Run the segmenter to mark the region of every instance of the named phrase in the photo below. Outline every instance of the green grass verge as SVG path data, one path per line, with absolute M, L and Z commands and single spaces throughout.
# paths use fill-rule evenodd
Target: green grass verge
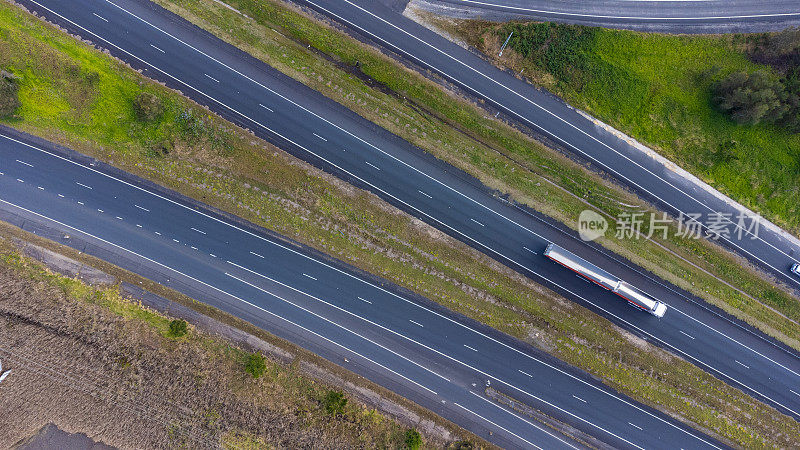
M 538 347 L 597 376 L 616 389 L 735 444 L 749 447 L 788 446 L 800 437 L 800 424 L 689 364 L 622 331 L 604 319 L 560 297 L 481 254 L 390 207 L 379 199 L 314 169 L 211 114 L 176 93 L 150 81 L 121 64 L 7 4 L 0 4 L 0 66 L 20 75 L 23 109 L 13 126 L 69 146 L 324 251 Z M 145 125 L 135 120 L 131 103 L 138 92 L 145 90 L 160 97 L 166 109 L 161 121 Z M 60 101 L 67 106 L 50 116 L 34 113 Z M 166 157 L 152 148 L 169 141 L 172 151 Z M 303 46 L 287 43 L 285 51 Z M 70 92 L 84 85 L 80 95 Z
M 473 105 L 444 91 L 440 87 L 382 54 L 275 1 L 233 0 L 227 2 L 246 16 L 210 0 L 156 0 L 162 5 L 391 131 L 481 180 L 486 185 L 508 194 L 514 199 L 571 226 L 576 224 L 579 212 L 591 205 L 614 217 L 624 210 L 649 210 L 641 200 L 488 115 Z M 600 243 L 664 279 L 692 292 L 800 350 L 800 303 L 741 260 L 720 247 L 705 241 L 671 238 L 666 242 L 619 240 L 611 237 Z M 377 83 L 364 82 L 359 77 L 365 76 Z
M 507 46 L 525 56 L 521 59 L 510 54 L 498 61 L 542 80 L 544 86 L 569 100 L 574 105 L 587 111 L 650 146 L 732 198 L 797 234 L 800 227 L 800 135 L 774 125 L 738 125 L 711 106 L 712 85 L 734 72 L 753 72 L 760 69 L 771 71 L 769 67 L 752 63 L 743 52 L 748 41 L 742 35 L 680 36 L 545 23 L 539 24 L 516 23 L 503 25 L 477 22 L 464 24 L 462 35 L 479 48 L 487 49 L 496 41 L 515 31 Z

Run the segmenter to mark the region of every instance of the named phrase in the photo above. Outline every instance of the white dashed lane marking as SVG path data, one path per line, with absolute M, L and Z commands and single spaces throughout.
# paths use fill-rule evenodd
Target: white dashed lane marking
M 164 50 L 160 49 L 160 48 L 152 44 L 150 44 L 151 47 L 162 53 L 165 53 Z
M 750 369 L 750 367 L 744 364 L 737 360 L 735 360 L 736 363 L 746 368 L 746 369 Z
M 22 161 L 18 159 L 16 159 L 16 162 L 31 167 L 35 167 L 32 164 Z
M 93 15 L 107 23 L 110 22 L 107 19 L 95 13 L 92 13 Z
M 91 190 L 92 189 L 93 189 L 92 187 L 82 183 L 78 182 L 75 183 L 80 186 Z

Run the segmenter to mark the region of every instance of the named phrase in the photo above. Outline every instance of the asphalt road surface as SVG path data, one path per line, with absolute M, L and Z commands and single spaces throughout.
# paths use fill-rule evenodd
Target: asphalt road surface
M 795 0 L 605 0 L 588 2 L 583 0 L 421 0 L 420 7 L 448 15 L 459 17 L 479 17 L 489 20 L 504 20 L 521 19 L 564 22 L 595 26 L 669 32 L 758 32 L 779 30 L 800 24 L 800 4 Z
M 507 114 L 513 119 L 541 133 L 577 156 L 596 166 L 676 217 L 700 214 L 700 221 L 707 229 L 725 229 L 718 241 L 774 275 L 800 293 L 800 277 L 789 273 L 789 267 L 800 258 L 800 241 L 776 227 L 759 226 L 754 232 L 749 228 L 753 223 L 745 218 L 741 224 L 738 219 L 740 211 L 733 207 L 726 198 L 713 195 L 649 155 L 643 153 L 613 134 L 600 128 L 587 118 L 555 96 L 537 89 L 509 73 L 500 70 L 481 58 L 380 3 L 367 0 L 296 0 L 356 30 L 366 37 L 379 43 L 420 65 L 435 72 Z
M 800 361 L 792 351 L 747 326 L 730 319 L 686 293 L 661 282 L 599 248 L 583 242 L 537 214 L 500 200 L 473 178 L 433 158 L 324 97 L 150 3 L 138 0 L 94 1 L 83 0 L 34 2 L 26 0 L 22 2 L 73 32 L 94 41 L 155 78 L 160 79 L 225 116 L 304 159 L 373 192 L 397 206 L 494 257 L 540 283 L 601 314 L 643 338 L 673 351 L 736 387 L 796 417 L 800 417 Z M 670 305 L 664 320 L 635 310 L 618 297 L 587 282 L 540 255 L 548 242 L 555 242 L 632 283 Z
M 0 131 L 0 210 L 25 220 L 24 228 L 46 227 L 69 237 L 65 241 L 85 251 L 78 242 L 87 241 L 98 248 L 102 257 L 245 319 L 395 391 L 492 441 L 507 447 L 536 446 L 544 448 L 566 448 L 580 445 L 543 425 L 503 409 L 485 397 L 484 388 L 488 384 L 614 446 L 648 448 L 677 446 L 696 448 L 720 445 L 701 434 L 615 393 L 576 370 L 492 332 L 485 333 L 463 318 L 428 306 L 410 296 L 400 295 L 389 282 L 362 275 L 348 266 L 241 224 L 237 224 L 150 188 L 131 177 L 125 180 L 98 168 L 63 157 L 57 152 Z

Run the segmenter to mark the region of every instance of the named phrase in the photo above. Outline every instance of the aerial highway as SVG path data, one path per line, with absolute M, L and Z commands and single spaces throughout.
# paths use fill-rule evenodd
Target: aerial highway
M 488 384 L 615 447 L 632 448 L 663 447 L 667 444 L 695 448 L 719 447 L 715 441 L 623 396 L 618 395 L 581 372 L 503 336 L 410 295 L 404 295 L 387 281 L 367 276 L 342 263 L 243 224 L 236 223 L 129 176 L 111 171 L 39 142 L 0 129 L 0 216 L 34 231 L 38 229 L 56 230 L 59 240 L 87 252 L 86 243 L 97 249 L 94 254 L 247 320 L 381 384 L 504 447 L 577 448 L 580 444 L 533 420 L 504 409 L 483 395 Z
M 736 233 L 718 238 L 719 242 L 766 270 L 794 289 L 800 290 L 800 278 L 788 270 L 800 257 L 800 240 L 775 226 L 760 226 L 756 233 L 738 225 L 736 218 L 740 212 L 727 198 L 709 193 L 665 163 L 642 152 L 610 132 L 603 129 L 555 96 L 540 90 L 509 73 L 500 70 L 476 55 L 402 15 L 381 3 L 362 0 L 296 0 L 346 25 L 425 68 L 430 69 L 518 121 L 559 144 L 566 150 L 587 161 L 676 217 L 701 214 L 700 221 L 707 226 L 715 214 L 726 214 L 723 223 Z
M 594 245 L 582 242 L 571 232 L 541 216 L 497 198 L 473 178 L 433 158 L 328 99 L 158 7 L 140 0 L 91 1 L 83 0 L 69 2 L 23 0 L 26 5 L 74 33 L 91 40 L 155 78 L 161 80 L 288 151 L 363 188 L 495 258 L 557 292 L 601 314 L 630 331 L 687 359 L 736 387 L 794 417 L 800 416 L 800 358 L 785 346 L 707 306 L 705 302 L 660 281 Z M 668 314 L 662 319 L 636 311 L 612 293 L 590 284 L 540 254 L 551 241 L 624 279 L 668 305 Z
M 755 32 L 779 30 L 800 24 L 800 4 L 793 0 L 606 0 L 589 2 L 578 0 L 422 0 L 419 5 L 440 13 L 461 17 L 479 17 L 491 20 L 521 19 L 566 22 L 587 25 L 657 31 L 690 32 Z

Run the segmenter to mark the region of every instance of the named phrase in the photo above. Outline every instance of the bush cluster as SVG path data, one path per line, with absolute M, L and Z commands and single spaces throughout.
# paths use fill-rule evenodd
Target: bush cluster
M 746 77 L 739 73 L 731 74 L 729 78 L 716 85 L 717 89 L 726 89 L 725 95 L 730 98 L 727 103 L 742 105 L 731 110 L 731 118 L 741 123 L 774 122 L 796 132 L 800 132 L 800 28 L 793 27 L 778 33 L 753 35 L 746 38 L 750 48 L 748 52 L 750 59 L 757 63 L 770 66 L 779 76 L 770 77 L 759 72 Z M 721 97 L 719 90 L 715 98 Z M 728 86 L 721 86 L 724 82 Z M 737 89 L 737 84 L 742 86 Z
M 142 92 L 136 96 L 133 102 L 133 108 L 136 115 L 137 119 L 143 122 L 153 122 L 160 118 L 164 112 L 164 108 L 161 99 L 154 94 L 147 92 Z
M 188 328 L 187 322 L 183 320 L 179 319 L 175 319 L 170 322 L 169 327 L 169 335 L 176 337 L 181 337 L 187 334 Z
M 0 70 L 0 118 L 6 118 L 14 116 L 17 110 L 21 105 L 18 96 L 18 91 L 19 87 L 17 81 L 17 77 L 10 73 Z
M 342 392 L 332 390 L 327 393 L 322 402 L 325 409 L 329 414 L 335 416 L 343 413 L 346 405 L 348 401 Z
M 422 444 L 422 438 L 419 432 L 415 429 L 408 429 L 405 434 L 405 438 L 404 442 L 406 447 L 410 450 L 416 450 L 420 448 Z
M 246 362 L 245 367 L 246 372 L 250 374 L 255 380 L 260 377 L 266 372 L 266 362 L 264 357 L 259 353 L 251 353 L 248 357 Z
M 797 99 L 794 94 L 787 92 L 782 82 L 766 71 L 763 70 L 748 74 L 743 72 L 734 72 L 714 86 L 714 102 L 719 109 L 727 114 L 736 122 L 741 124 L 774 123 L 786 118 L 788 114 L 797 103 Z

